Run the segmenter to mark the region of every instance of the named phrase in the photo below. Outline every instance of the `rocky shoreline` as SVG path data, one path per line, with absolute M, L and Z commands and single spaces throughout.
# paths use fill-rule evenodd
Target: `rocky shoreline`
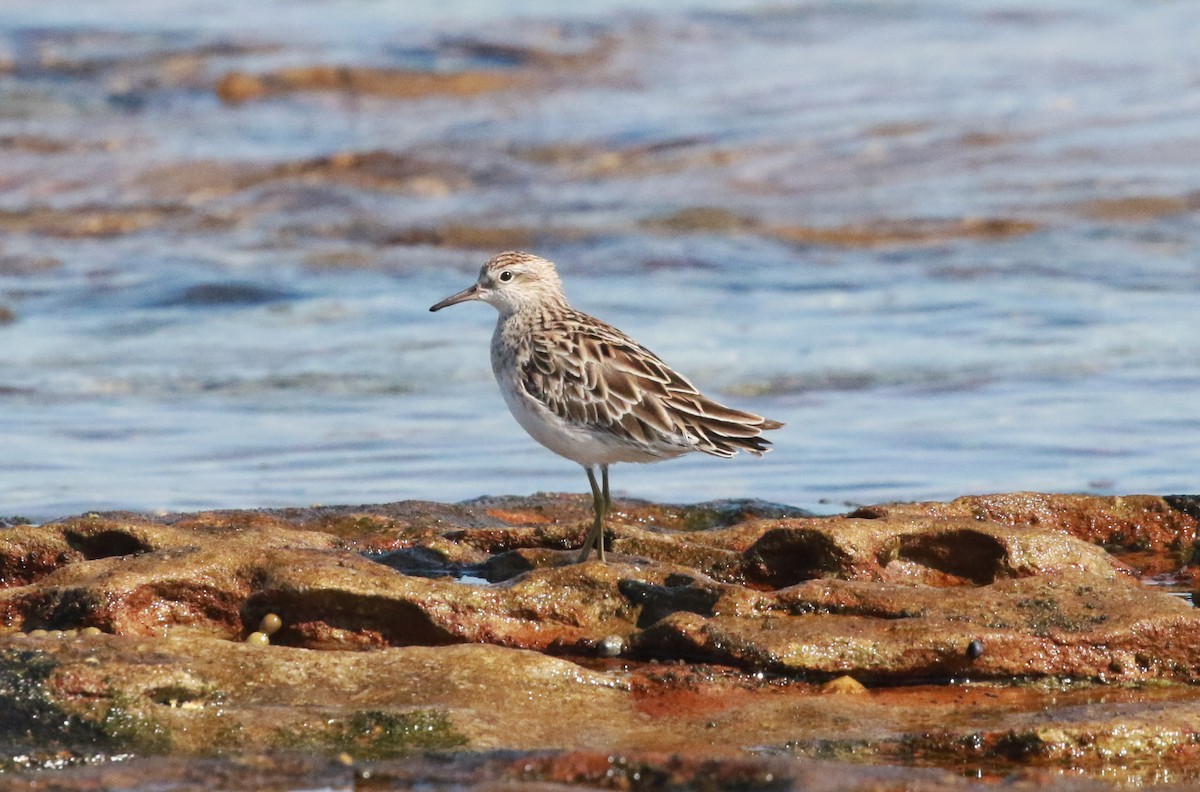
M 287 785 L 353 785 L 319 779 L 373 776 L 379 789 L 404 786 L 417 772 L 435 787 L 530 782 L 655 789 L 679 784 L 783 789 L 817 777 L 837 788 L 920 788 L 971 783 L 964 774 L 1067 787 L 1120 776 L 1146 782 L 1194 778 L 1200 770 L 1200 615 L 1185 595 L 1195 584 L 1196 498 L 1102 497 L 1013 493 L 936 503 L 879 505 L 825 518 L 757 501 L 671 506 L 620 500 L 609 533 L 610 563 L 570 564 L 588 523 L 585 497 L 555 495 L 473 501 L 172 515 L 88 514 L 41 525 L 15 525 L 0 532 L 0 685 L 7 703 L 1 788 L 32 788 L 52 774 L 57 788 L 123 787 L 153 779 L 179 789 L 188 773 L 227 775 L 239 787 L 257 773 Z

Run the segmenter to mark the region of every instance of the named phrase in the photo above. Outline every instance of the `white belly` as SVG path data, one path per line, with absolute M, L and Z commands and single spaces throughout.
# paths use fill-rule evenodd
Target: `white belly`
M 565 421 L 524 392 L 517 381 L 504 379 L 500 371 L 496 373 L 501 392 L 512 415 L 531 437 L 553 452 L 587 467 L 624 462 L 648 463 L 674 457 L 684 452 L 651 453 L 631 444 L 622 442 L 620 438 L 608 432 L 596 431 Z
M 520 363 L 514 350 L 520 346 L 519 341 L 505 336 L 529 332 L 528 328 L 508 322 L 501 316 L 493 335 L 491 347 L 492 368 L 503 397 L 512 415 L 533 439 L 553 452 L 587 467 L 624 462 L 648 463 L 675 457 L 694 449 L 665 443 L 652 449 L 624 438 L 613 432 L 596 429 L 564 420 L 527 392 L 522 385 Z

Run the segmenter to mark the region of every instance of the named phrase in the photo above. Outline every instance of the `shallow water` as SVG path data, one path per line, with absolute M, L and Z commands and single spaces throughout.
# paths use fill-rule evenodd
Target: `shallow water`
M 114 0 L 84 7 L 9 1 L 0 14 L 0 305 L 14 315 L 0 330 L 0 513 L 42 519 L 89 509 L 171 510 L 432 499 L 587 488 L 579 468 L 533 444 L 506 413 L 488 369 L 492 308 L 470 304 L 431 316 L 428 305 L 468 284 L 496 244 L 471 249 L 404 242 L 403 231 L 452 226 L 522 230 L 530 248 L 558 261 L 575 304 L 625 329 L 715 396 L 788 423 L 765 460 L 692 458 L 613 472 L 615 491 L 666 502 L 753 496 L 829 512 L 856 503 L 1026 489 L 1107 493 L 1195 491 L 1200 462 L 1198 291 L 1200 51 L 1193 44 L 1200 8 L 1190 3 L 870 2 L 598 4 L 565 16 L 556 3 L 352 3 L 144 4 Z M 212 90 L 224 72 L 331 63 L 447 70 L 497 66 L 478 40 L 573 52 L 608 45 L 607 57 L 528 89 L 413 100 L 300 92 L 228 106 Z M 170 168 L 215 161 L 249 171 L 335 153 L 380 150 L 435 163 L 434 178 L 395 185 L 307 176 L 189 185 Z M 151 208 L 154 216 L 113 231 L 65 225 L 86 211 Z M 663 219 L 692 208 L 720 208 L 724 220 L 697 227 Z M 978 221 L 1032 222 L 1030 233 L 970 233 Z M 899 239 L 870 235 L 892 224 L 911 233 Z

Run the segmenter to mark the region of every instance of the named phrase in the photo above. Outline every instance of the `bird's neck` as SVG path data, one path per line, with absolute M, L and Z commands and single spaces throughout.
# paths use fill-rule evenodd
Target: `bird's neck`
M 552 317 L 559 316 L 573 312 L 565 297 L 560 295 L 553 299 L 547 299 L 504 306 L 499 308 L 500 316 L 500 322 L 505 323 L 511 321 L 522 324 L 535 325 L 543 324 Z

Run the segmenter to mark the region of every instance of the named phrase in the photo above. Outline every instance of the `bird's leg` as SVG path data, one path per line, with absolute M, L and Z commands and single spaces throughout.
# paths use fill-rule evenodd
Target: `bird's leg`
M 578 562 L 583 562 L 587 560 L 593 544 L 598 542 L 599 557 L 601 561 L 605 560 L 603 541 L 604 516 L 605 512 L 604 503 L 604 495 L 596 479 L 594 472 L 591 467 L 585 467 L 593 495 L 594 519 L 593 525 L 585 540 Z
M 608 516 L 611 510 L 611 499 L 609 489 L 608 468 L 608 464 L 601 465 L 602 491 L 600 498 L 602 508 L 602 516 L 600 520 L 600 531 L 597 537 L 597 542 L 599 557 L 602 562 L 606 561 L 605 552 L 605 528 Z

